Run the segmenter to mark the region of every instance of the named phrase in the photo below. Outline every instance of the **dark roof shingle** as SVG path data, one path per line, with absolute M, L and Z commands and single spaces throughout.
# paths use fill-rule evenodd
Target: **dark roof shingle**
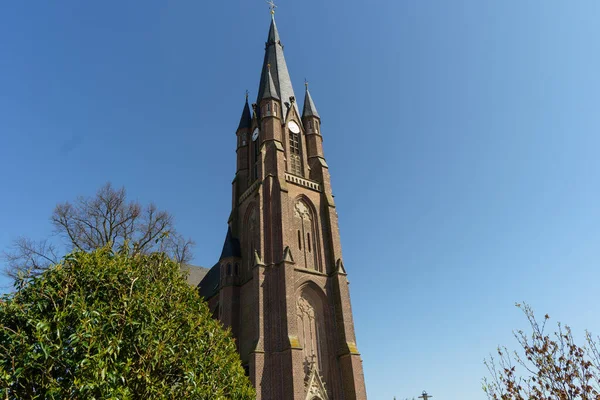
M 251 115 L 249 106 L 247 97 L 246 100 L 240 120 L 238 128 L 238 130 L 245 128 L 250 128 L 251 126 Z
M 320 117 L 318 113 L 315 105 L 309 91 L 307 86 L 305 96 L 304 107 L 302 117 L 306 117 L 311 116 L 316 117 L 320 119 Z
M 265 52 L 257 100 L 258 104 L 264 97 L 264 90 L 268 85 L 269 65 L 271 65 L 270 72 L 272 77 L 276 92 L 283 103 L 288 102 L 290 97 L 295 97 L 291 80 L 283 52 L 283 46 L 281 43 L 274 16 L 271 21 Z M 300 115 L 296 101 L 294 105 L 299 116 Z

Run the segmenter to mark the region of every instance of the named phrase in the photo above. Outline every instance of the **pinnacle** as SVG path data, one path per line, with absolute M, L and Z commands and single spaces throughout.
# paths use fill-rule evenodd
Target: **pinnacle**
M 267 66 L 267 79 L 265 82 L 265 86 L 263 90 L 263 94 L 261 100 L 272 98 L 278 100 L 280 100 L 271 72 L 271 66 L 269 63 Z
M 304 103 L 304 107 L 302 117 L 315 117 L 320 119 L 320 117 L 317 110 L 307 85 L 306 86 L 305 99 Z
M 238 128 L 238 130 L 245 128 L 250 128 L 251 126 L 251 115 L 247 97 L 246 96 L 246 100 L 240 120 Z

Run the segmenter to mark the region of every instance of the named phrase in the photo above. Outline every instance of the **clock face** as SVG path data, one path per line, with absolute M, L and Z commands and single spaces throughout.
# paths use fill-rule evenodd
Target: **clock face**
M 252 140 L 255 141 L 256 141 L 259 135 L 259 130 L 260 129 L 256 128 L 253 133 L 252 136 Z
M 300 129 L 298 125 L 294 121 L 290 121 L 289 123 L 288 121 L 288 129 L 293 133 L 300 133 Z

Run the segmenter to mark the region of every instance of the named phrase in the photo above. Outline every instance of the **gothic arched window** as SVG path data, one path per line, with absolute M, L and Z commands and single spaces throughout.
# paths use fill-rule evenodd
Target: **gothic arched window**
M 294 133 L 290 131 L 289 133 L 290 163 L 290 171 L 291 173 L 299 176 L 303 176 L 302 170 L 301 153 L 300 137 L 298 133 Z
M 258 225 L 259 223 L 257 210 L 255 206 L 251 205 L 246 213 L 244 226 L 243 249 L 244 258 L 245 258 L 243 267 L 245 271 L 242 273 L 247 273 L 249 274 L 253 266 L 255 258 L 255 252 L 260 248 L 259 244 Z
M 298 200 L 294 207 L 294 222 L 298 238 L 298 246 L 301 256 L 295 262 L 303 263 L 305 268 L 312 269 L 323 273 L 320 262 L 318 247 L 318 240 L 317 219 L 313 207 L 307 202 L 303 200 Z

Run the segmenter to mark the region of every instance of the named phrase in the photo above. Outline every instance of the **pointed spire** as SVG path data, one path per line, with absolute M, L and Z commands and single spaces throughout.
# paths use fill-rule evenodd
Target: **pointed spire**
M 261 100 L 272 98 L 275 99 L 280 100 L 280 98 L 277 93 L 277 90 L 274 83 L 271 72 L 271 66 L 269 63 L 267 66 L 267 78 L 265 81 L 265 86 L 262 91 L 263 93 Z
M 275 22 L 274 13 L 275 12 L 272 12 L 271 17 L 271 23 L 268 36 L 267 45 L 267 46 L 271 44 L 280 44 L 281 46 L 280 38 L 277 27 Z
M 320 119 L 320 117 L 318 113 L 315 105 L 310 94 L 308 87 L 308 83 L 309 82 L 305 81 L 305 88 L 306 86 L 305 96 L 304 107 L 302 117 L 315 117 Z
M 257 99 L 258 104 L 264 97 L 264 92 L 266 88 L 270 86 L 268 81 L 270 74 L 279 100 L 283 102 L 289 102 L 289 98 L 295 96 L 287 66 L 283 52 L 283 48 L 275 21 L 274 15 L 272 13 L 270 27 L 265 49 L 265 53 L 262 70 Z M 295 104 L 296 112 L 299 112 L 297 104 Z M 269 70 L 268 65 L 272 65 Z
M 252 119 L 249 106 L 248 99 L 248 92 L 246 92 L 246 98 L 245 103 L 241 117 L 238 128 L 238 130 L 245 128 L 250 128 L 251 126 L 251 119 Z

